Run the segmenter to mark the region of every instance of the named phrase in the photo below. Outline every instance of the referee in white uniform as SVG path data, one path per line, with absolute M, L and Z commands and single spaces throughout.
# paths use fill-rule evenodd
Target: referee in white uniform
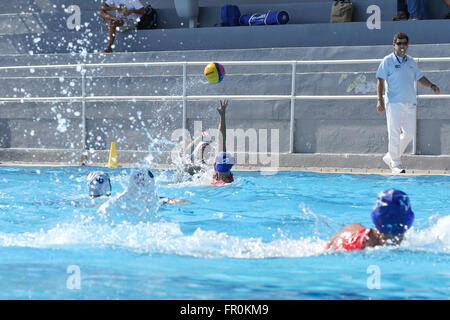
M 381 63 L 376 74 L 377 80 L 377 93 L 378 97 L 377 110 L 381 115 L 386 109 L 387 127 L 389 140 L 388 151 L 382 160 L 391 168 L 392 173 L 405 173 L 401 161 L 401 156 L 412 139 L 415 134 L 416 120 L 416 108 L 417 102 L 414 84 L 416 80 L 425 87 L 430 88 L 438 95 L 440 92 L 439 88 L 433 84 L 422 74 L 413 58 L 406 55 L 409 43 L 408 36 L 404 33 L 397 33 L 394 37 L 393 45 L 394 47 L 394 52 L 386 56 Z M 386 107 L 383 97 L 385 80 L 387 84 L 387 90 Z

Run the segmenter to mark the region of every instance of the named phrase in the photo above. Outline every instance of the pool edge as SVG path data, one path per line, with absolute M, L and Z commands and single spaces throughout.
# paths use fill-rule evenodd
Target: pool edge
M 382 160 L 382 154 L 357 154 L 315 153 L 275 153 L 271 154 L 257 153 L 235 153 L 235 164 L 233 171 L 259 171 L 263 174 L 271 175 L 277 172 L 294 171 L 299 171 L 325 173 L 371 174 L 393 175 Z M 104 167 L 108 161 L 109 150 L 50 149 L 16 148 L 0 148 L 0 166 L 75 166 Z M 409 154 L 403 156 L 403 163 L 407 173 L 400 175 L 450 175 L 450 156 L 444 155 L 413 155 Z M 149 151 L 123 150 L 117 150 L 118 163 L 121 168 L 135 167 L 144 162 L 149 155 Z M 152 168 L 165 170 L 175 168 L 171 160 L 171 152 L 167 151 L 152 155 Z

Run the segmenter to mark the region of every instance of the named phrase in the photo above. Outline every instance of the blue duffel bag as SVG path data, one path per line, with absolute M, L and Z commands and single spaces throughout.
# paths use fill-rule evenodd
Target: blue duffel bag
M 237 5 L 226 5 L 222 7 L 221 11 L 222 21 L 221 26 L 237 26 L 239 25 L 240 11 Z
M 262 14 L 257 13 L 253 14 L 242 15 L 239 20 L 240 24 L 245 26 L 262 25 L 267 25 L 286 24 L 289 20 L 289 14 L 285 11 L 272 11 L 274 12 L 269 11 L 268 13 Z

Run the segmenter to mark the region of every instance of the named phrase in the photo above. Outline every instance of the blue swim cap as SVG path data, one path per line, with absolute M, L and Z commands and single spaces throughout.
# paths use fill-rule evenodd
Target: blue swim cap
M 404 233 L 412 226 L 414 219 L 414 214 L 411 208 L 409 197 L 402 191 L 391 188 L 380 193 L 376 203 L 371 212 L 371 218 L 377 229 L 381 232 L 388 235 L 399 235 Z
M 215 162 L 215 169 L 219 172 L 226 172 L 230 171 L 234 164 L 234 158 L 232 154 L 224 152 L 220 152 L 216 157 Z
M 90 198 L 91 197 L 110 196 L 111 194 L 111 186 L 109 174 L 102 171 L 94 171 L 96 172 L 91 172 L 88 176 L 87 180 L 87 184 Z

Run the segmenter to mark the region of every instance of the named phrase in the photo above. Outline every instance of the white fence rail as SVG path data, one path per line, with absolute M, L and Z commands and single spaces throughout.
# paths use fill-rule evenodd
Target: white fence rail
M 53 65 L 13 66 L 0 67 L 0 70 L 22 70 L 53 69 L 74 69 L 80 73 L 81 81 L 81 96 L 63 97 L 17 97 L 12 98 L 0 97 L 0 103 L 11 102 L 82 102 L 82 140 L 83 149 L 86 149 L 86 130 L 85 107 L 85 102 L 104 101 L 181 101 L 183 105 L 182 128 L 186 129 L 187 120 L 186 101 L 198 101 L 224 99 L 235 100 L 291 100 L 290 117 L 290 137 L 289 152 L 294 153 L 294 148 L 295 124 L 294 120 L 296 100 L 374 100 L 374 105 L 377 98 L 375 95 L 296 95 L 296 75 L 297 65 L 327 65 L 360 64 L 380 63 L 383 59 L 361 59 L 357 60 L 302 60 L 266 61 L 217 61 L 225 66 L 238 65 L 258 66 L 263 65 L 268 66 L 291 65 L 291 95 L 188 95 L 186 91 L 187 81 L 187 66 L 202 66 L 207 65 L 210 61 L 204 62 L 200 61 L 190 62 L 143 62 L 121 63 L 79 64 Z M 182 95 L 158 96 L 86 96 L 86 70 L 91 68 L 122 67 L 151 67 L 154 66 L 180 66 L 183 68 Z M 450 62 L 450 57 L 441 57 L 437 58 L 414 58 L 418 63 L 423 62 Z M 417 99 L 450 99 L 450 94 L 429 95 L 417 95 Z M 413 141 L 413 153 L 416 153 L 416 143 L 417 131 Z

